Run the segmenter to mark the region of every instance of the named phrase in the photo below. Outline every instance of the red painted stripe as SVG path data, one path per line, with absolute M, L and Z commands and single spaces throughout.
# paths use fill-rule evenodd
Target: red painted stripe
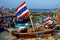
M 19 21 L 22 17 L 23 18 L 29 14 L 29 11 L 27 11 L 27 12 L 23 14 L 23 15 L 18 18 Z
M 27 3 L 25 2 L 24 2 L 18 6 L 16 10 L 16 11 L 25 4 Z
M 50 22 L 48 22 L 43 25 L 49 25 Z

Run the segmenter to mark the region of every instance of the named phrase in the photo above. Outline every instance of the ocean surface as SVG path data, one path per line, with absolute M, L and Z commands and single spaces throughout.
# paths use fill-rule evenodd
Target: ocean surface
M 32 12 L 49 12 L 56 11 L 56 9 L 28 9 Z
M 29 9 L 30 12 L 49 12 L 56 11 L 56 9 Z M 10 11 L 8 10 L 12 10 L 15 11 L 16 9 L 15 8 L 13 9 L 6 8 L 5 10 Z M 2 10 L 0 7 L 0 12 Z

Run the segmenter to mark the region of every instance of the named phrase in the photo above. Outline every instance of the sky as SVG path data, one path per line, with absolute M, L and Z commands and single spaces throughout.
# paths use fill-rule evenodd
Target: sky
M 60 8 L 60 0 L 0 0 L 0 7 L 4 6 L 4 7 L 8 8 L 12 7 L 10 8 L 17 8 L 18 5 L 25 1 L 27 2 L 27 7 L 33 9 L 55 9 L 57 7 Z M 56 5 L 57 5 L 58 6 L 56 6 Z

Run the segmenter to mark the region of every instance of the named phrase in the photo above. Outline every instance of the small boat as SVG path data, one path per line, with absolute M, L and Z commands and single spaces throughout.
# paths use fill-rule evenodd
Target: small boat
M 35 29 L 36 32 L 30 32 L 24 33 L 12 32 L 12 35 L 17 37 L 20 38 L 35 38 L 43 36 L 47 34 L 52 34 L 56 27 L 55 27 L 51 29 L 45 29 L 47 30 L 37 32 Z M 31 31 L 32 29 L 31 28 L 27 29 Z

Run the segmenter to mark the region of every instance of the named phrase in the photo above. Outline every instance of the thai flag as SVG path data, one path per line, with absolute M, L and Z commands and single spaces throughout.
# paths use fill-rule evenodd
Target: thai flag
M 24 17 L 25 17 L 29 14 L 29 10 L 27 9 L 26 2 L 24 2 L 18 6 L 15 13 L 16 13 L 16 16 L 18 20 L 19 20 Z
M 51 17 L 48 17 L 44 19 L 44 25 L 47 25 L 52 24 Z

